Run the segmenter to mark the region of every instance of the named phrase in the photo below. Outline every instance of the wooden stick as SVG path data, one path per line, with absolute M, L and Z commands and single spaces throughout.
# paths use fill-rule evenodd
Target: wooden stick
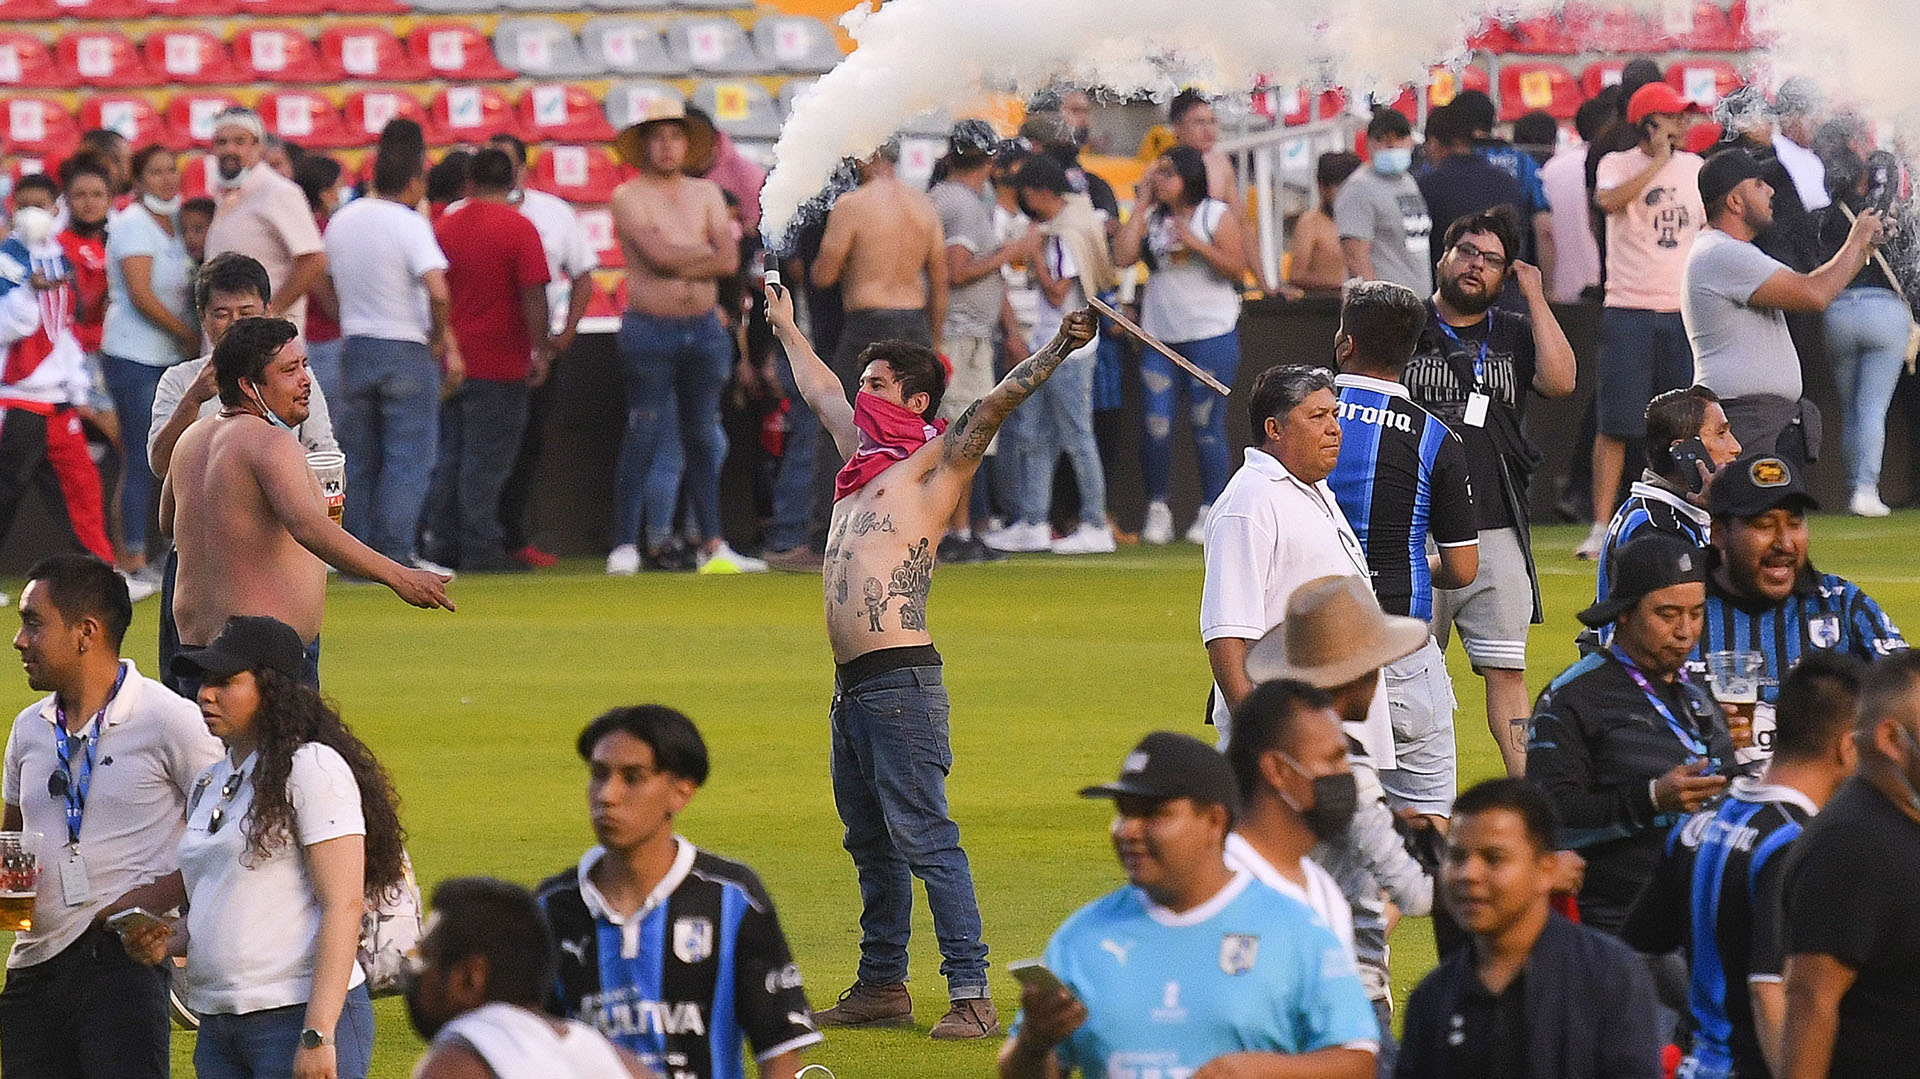
M 1230 396 L 1230 388 L 1131 321 L 1124 315 L 1096 297 L 1089 297 L 1088 301 L 1091 306 L 1114 321 L 1119 326 L 1178 365 L 1223 396 Z

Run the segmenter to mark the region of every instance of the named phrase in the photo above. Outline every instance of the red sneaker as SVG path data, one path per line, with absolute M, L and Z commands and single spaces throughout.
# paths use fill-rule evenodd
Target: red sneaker
M 556 565 L 559 560 L 556 556 L 532 544 L 529 544 L 512 553 L 511 557 L 521 563 L 534 568 L 547 568 Z

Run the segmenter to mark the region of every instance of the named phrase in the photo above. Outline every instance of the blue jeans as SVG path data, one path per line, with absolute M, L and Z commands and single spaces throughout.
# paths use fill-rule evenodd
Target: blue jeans
M 439 453 L 432 475 L 428 509 L 428 528 L 435 546 L 428 556 L 467 569 L 497 566 L 507 561 L 500 511 L 501 496 L 515 461 L 527 421 L 530 391 L 525 381 L 472 379 L 467 381 L 441 405 Z
M 197 1079 L 289 1079 L 300 1034 L 305 1025 L 306 1007 L 305 1003 L 243 1014 L 203 1015 L 192 1055 Z M 374 1019 L 368 991 L 364 983 L 348 992 L 335 1032 L 338 1079 L 364 1079 L 368 1075 L 374 1039 Z
M 441 370 L 427 345 L 354 336 L 342 339 L 343 395 L 333 414 L 337 439 L 347 459 L 347 487 L 343 526 L 355 537 L 394 561 L 407 564 L 415 554 L 416 537 L 435 459 L 438 430 Z
M 812 519 L 817 446 L 823 431 L 811 408 L 804 400 L 793 377 L 790 363 L 783 359 L 775 365 L 782 389 L 789 403 L 787 416 L 788 428 L 772 497 L 772 516 L 765 529 L 765 545 L 770 550 L 790 550 L 806 544 Z
M 343 366 L 344 338 L 336 338 L 325 342 L 308 342 L 308 368 L 322 394 L 330 404 L 335 401 L 344 399 Z
M 615 545 L 637 544 L 644 515 L 649 549 L 661 546 L 671 536 L 678 483 L 656 474 L 657 457 L 667 445 L 684 452 L 686 487 L 694 524 L 703 539 L 721 536 L 718 482 L 727 444 L 719 416 L 719 400 L 733 360 L 733 345 L 714 313 L 692 318 L 658 318 L 630 310 L 623 316 L 617 339 L 625 379 L 627 421 L 616 472 Z
M 987 997 L 986 950 L 974 885 L 957 826 L 947 811 L 946 780 L 953 762 L 948 730 L 949 703 L 938 665 L 903 668 L 867 678 L 853 687 L 837 686 L 832 706 L 830 762 L 836 808 L 845 827 L 843 844 L 855 863 L 862 900 L 859 982 L 878 986 L 903 982 L 907 977 L 914 875 L 920 878 L 926 890 L 951 1000 Z
M 1202 487 L 1202 502 L 1211 506 L 1223 490 L 1232 468 L 1225 428 L 1226 400 L 1181 368 L 1151 349 L 1141 350 L 1141 374 L 1144 397 L 1144 427 L 1143 468 L 1149 501 L 1165 502 L 1170 484 L 1170 443 L 1175 411 L 1184 397 L 1195 442 L 1196 460 Z M 1228 386 L 1233 386 L 1239 361 L 1239 341 L 1236 330 L 1214 338 L 1169 344 L 1175 351 Z
M 1887 288 L 1861 287 L 1844 290 L 1825 312 L 1825 334 L 1843 411 L 1842 440 L 1852 488 L 1877 489 L 1883 457 L 1886 418 L 1904 362 L 1911 315 L 1905 302 Z
M 1106 528 L 1104 475 L 1092 424 L 1092 384 L 1096 360 L 1094 347 L 1087 347 L 1069 357 L 1017 411 L 1034 410 L 1022 455 L 1024 461 L 1018 514 L 1022 523 L 1047 523 L 1056 462 L 1060 454 L 1065 451 L 1073 468 L 1080 498 L 1080 514 L 1082 522 Z
M 153 366 L 103 353 L 101 358 L 106 384 L 120 420 L 121 445 L 128 448 L 122 463 L 121 511 L 124 542 L 129 551 L 138 552 L 144 550 L 157 484 L 146 454 L 154 398 L 158 383 L 166 368 Z

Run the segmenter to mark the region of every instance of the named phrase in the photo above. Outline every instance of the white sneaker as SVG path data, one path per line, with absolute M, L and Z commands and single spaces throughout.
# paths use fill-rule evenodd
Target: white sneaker
M 1051 550 L 1053 539 L 1049 527 L 1043 523 L 1016 523 L 1002 529 L 989 532 L 981 538 L 986 545 L 996 550 L 1018 553 L 1027 553 Z
M 1609 525 L 1596 523 L 1592 525 L 1588 534 L 1574 550 L 1573 555 L 1577 560 L 1590 561 L 1599 558 L 1604 549 Z
M 143 579 L 141 575 L 121 573 L 127 586 L 130 602 L 138 603 L 159 593 L 160 585 L 152 581 Z
M 1868 487 L 1861 487 L 1854 490 L 1849 503 L 1849 511 L 1852 515 L 1868 518 L 1887 517 L 1892 511 L 1881 499 L 1875 489 Z
M 1083 522 L 1074 532 L 1052 543 L 1050 549 L 1055 555 L 1071 555 L 1109 553 L 1116 551 L 1116 544 L 1110 528 Z
M 449 583 L 456 575 L 453 569 L 429 560 L 416 554 L 409 562 L 412 568 L 429 572 L 447 578 Z
M 1202 504 L 1198 509 L 1195 519 L 1184 535 L 1185 542 L 1197 545 L 1203 545 L 1206 533 L 1206 527 L 1211 510 L 1210 504 Z
M 1149 504 L 1141 532 L 1141 541 L 1146 544 L 1158 546 L 1171 544 L 1173 537 L 1173 525 L 1169 507 L 1163 502 L 1156 501 Z
M 605 574 L 612 576 L 633 576 L 638 572 L 640 564 L 640 554 L 636 545 L 626 544 L 615 547 L 608 555 Z
M 768 564 L 764 561 L 739 554 L 723 541 L 712 553 L 699 556 L 698 573 L 708 575 L 726 575 L 764 573 L 768 571 Z

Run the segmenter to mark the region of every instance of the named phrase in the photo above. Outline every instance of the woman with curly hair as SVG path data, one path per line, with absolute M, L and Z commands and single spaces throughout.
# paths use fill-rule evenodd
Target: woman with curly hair
M 182 652 L 173 662 L 176 674 L 202 679 L 198 702 L 209 731 L 225 744 L 228 753 L 199 777 L 191 796 L 179 855 L 189 899 L 184 925 L 168 948 L 160 933 L 128 936 L 129 952 L 154 963 L 184 947 L 186 1004 L 202 1017 L 193 1060 L 200 1079 L 365 1079 L 372 1051 L 373 1019 L 366 979 L 355 958 L 366 896 L 403 880 L 403 836 L 391 781 L 372 754 L 316 692 L 301 683 L 303 645 L 293 628 L 270 617 L 231 617 L 211 645 Z

